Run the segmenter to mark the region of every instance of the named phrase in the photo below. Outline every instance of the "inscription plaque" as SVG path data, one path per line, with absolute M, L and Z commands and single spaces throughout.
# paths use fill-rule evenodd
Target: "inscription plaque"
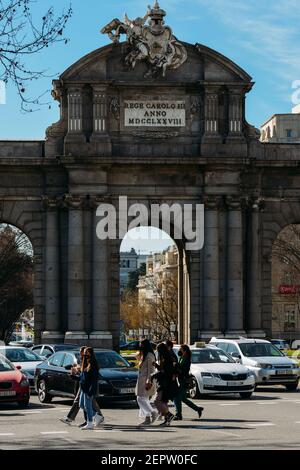
M 186 121 L 185 101 L 139 101 L 128 100 L 124 101 L 125 121 L 124 123 L 126 127 L 185 127 Z

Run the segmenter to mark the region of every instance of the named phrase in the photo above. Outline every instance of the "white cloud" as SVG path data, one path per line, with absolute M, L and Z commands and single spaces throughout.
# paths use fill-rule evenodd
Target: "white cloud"
M 268 0 L 229 0 L 193 0 L 193 4 L 204 7 L 230 30 L 233 38 L 237 39 L 241 39 L 240 45 L 244 44 L 244 48 L 257 54 L 258 60 L 264 61 L 256 65 L 266 68 L 272 67 L 272 71 L 283 79 L 292 81 L 300 76 L 300 30 L 299 26 L 300 20 L 299 0 L 278 0 L 274 1 Z

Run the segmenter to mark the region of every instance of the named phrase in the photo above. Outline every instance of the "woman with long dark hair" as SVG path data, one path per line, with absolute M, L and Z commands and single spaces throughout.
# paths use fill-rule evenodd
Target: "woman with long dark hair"
M 84 430 L 90 430 L 94 428 L 93 424 L 93 420 L 95 413 L 93 406 L 93 398 L 97 392 L 99 371 L 99 367 L 94 352 L 93 348 L 87 347 L 84 352 L 83 359 L 81 367 L 80 382 L 81 391 L 80 398 L 80 407 L 85 411 L 87 418 L 87 424 L 80 429 Z
M 154 403 L 162 417 L 164 417 L 164 422 L 159 425 L 162 426 L 169 426 L 174 417 L 174 416 L 169 410 L 168 405 L 168 401 L 173 399 L 177 392 L 177 383 L 173 359 L 165 343 L 160 343 L 157 348 L 158 358 L 158 363 L 154 365 L 159 371 L 151 376 L 151 381 L 156 380 L 157 384 L 158 384 L 156 397 Z
M 177 366 L 177 375 L 179 383 L 179 388 L 175 397 L 174 402 L 176 410 L 175 420 L 182 420 L 182 403 L 186 404 L 189 407 L 198 413 L 198 417 L 200 418 L 202 414 L 203 408 L 196 405 L 191 400 L 187 398 L 187 393 L 189 386 L 190 372 L 192 353 L 188 345 L 182 344 L 178 353 L 179 359 Z
M 158 413 L 152 407 L 150 403 L 150 397 L 154 395 L 155 392 L 153 384 L 150 384 L 151 376 L 155 371 L 155 355 L 150 342 L 148 339 L 143 339 L 140 344 L 139 365 L 139 371 L 137 383 L 136 388 L 137 402 L 140 410 L 139 413 L 139 417 L 145 419 L 139 426 L 145 426 L 150 425 L 158 418 Z

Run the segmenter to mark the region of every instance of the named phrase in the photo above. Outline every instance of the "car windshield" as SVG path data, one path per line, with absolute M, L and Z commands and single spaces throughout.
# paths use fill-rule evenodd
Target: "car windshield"
M 284 355 L 277 347 L 269 343 L 240 343 L 239 346 L 244 356 L 249 357 L 283 357 Z
M 95 354 L 100 368 L 125 368 L 130 367 L 129 363 L 120 356 L 120 355 L 113 351 L 104 352 L 97 352 L 96 350 Z
M 200 364 L 211 363 L 235 363 L 235 361 L 223 351 L 221 350 L 215 349 L 217 350 L 211 349 L 200 349 L 198 350 L 192 350 L 192 362 L 193 364 L 197 364 L 202 363 Z
M 4 356 L 0 355 L 0 372 L 5 372 L 14 370 L 14 368 L 13 366 Z
M 76 347 L 76 345 L 72 345 L 68 344 L 70 345 L 55 345 L 54 348 L 56 352 L 61 351 L 70 350 L 74 350 Z
M 33 351 L 29 350 L 25 348 L 13 348 L 11 349 L 9 348 L 2 351 L 1 352 L 12 362 L 40 362 L 43 360 Z

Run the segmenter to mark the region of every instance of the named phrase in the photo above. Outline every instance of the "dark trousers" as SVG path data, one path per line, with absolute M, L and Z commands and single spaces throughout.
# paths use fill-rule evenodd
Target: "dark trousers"
M 67 416 L 69 420 L 75 421 L 75 420 L 80 409 L 79 402 L 80 398 L 80 394 L 81 390 L 79 386 L 79 388 L 75 398 L 72 406 Z M 95 412 L 101 415 L 102 415 L 102 413 L 98 403 L 95 397 L 93 397 L 93 408 Z M 84 416 L 86 420 L 86 414 L 84 410 Z
M 174 399 L 174 403 L 176 410 L 176 415 L 178 416 L 182 416 L 182 403 L 186 404 L 189 407 L 195 411 L 198 411 L 198 406 L 191 401 L 191 400 L 187 398 L 187 390 L 185 386 L 181 385 L 179 386 L 178 392 L 175 398 Z

